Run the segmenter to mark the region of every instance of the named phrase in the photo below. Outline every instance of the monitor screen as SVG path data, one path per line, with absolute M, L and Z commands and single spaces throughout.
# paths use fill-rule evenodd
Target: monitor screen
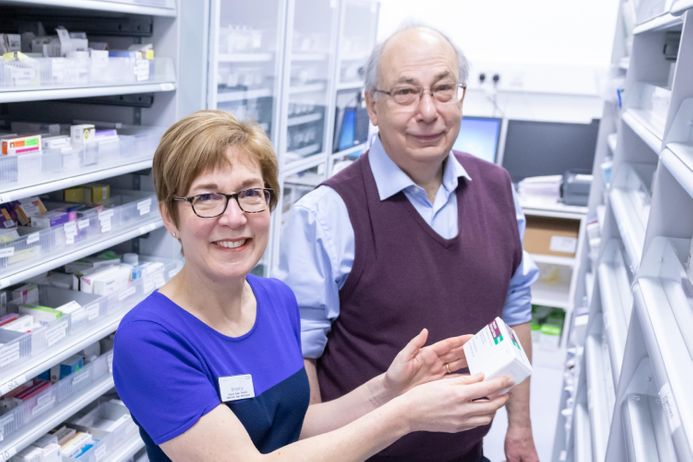
M 501 118 L 495 118 L 468 116 L 464 116 L 461 122 L 460 132 L 453 146 L 454 150 L 466 152 L 493 163 L 497 163 L 498 157 L 498 148 L 501 130 Z
M 514 183 L 530 176 L 560 175 L 569 170 L 591 172 L 594 158 L 597 137 L 599 126 L 599 120 L 595 119 L 588 123 L 573 123 L 514 120 L 508 120 L 502 164 L 509 172 Z

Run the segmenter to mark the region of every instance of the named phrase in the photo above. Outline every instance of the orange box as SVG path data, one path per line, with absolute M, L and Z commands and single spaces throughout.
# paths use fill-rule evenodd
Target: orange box
M 555 256 L 570 257 L 574 256 L 577 248 L 580 221 L 573 219 L 556 218 L 527 216 L 527 223 L 523 245 L 526 251 L 533 254 L 551 255 Z

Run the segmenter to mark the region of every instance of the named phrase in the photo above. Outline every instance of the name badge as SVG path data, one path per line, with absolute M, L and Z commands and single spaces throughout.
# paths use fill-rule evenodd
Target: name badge
M 243 374 L 241 375 L 218 377 L 219 384 L 220 396 L 222 402 L 233 401 L 255 397 L 253 382 L 251 374 Z

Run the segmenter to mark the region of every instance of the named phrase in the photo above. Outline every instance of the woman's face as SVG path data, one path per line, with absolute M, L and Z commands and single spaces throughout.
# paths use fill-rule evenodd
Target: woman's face
M 269 205 L 265 211 L 254 213 L 244 213 L 235 199 L 230 199 L 224 214 L 214 218 L 200 218 L 194 212 L 190 203 L 181 201 L 174 202 L 172 207 L 178 207 L 179 225 L 175 226 L 168 216 L 164 213 L 164 220 L 168 231 L 176 234 L 180 240 L 184 252 L 187 269 L 214 281 L 223 281 L 229 278 L 243 277 L 252 270 L 262 257 L 268 242 L 270 219 Z M 250 188 L 264 188 L 265 184 L 258 163 L 245 154 L 230 146 L 226 153 L 229 163 L 215 170 L 205 172 L 195 179 L 184 196 L 192 196 L 205 193 L 219 193 L 231 194 Z

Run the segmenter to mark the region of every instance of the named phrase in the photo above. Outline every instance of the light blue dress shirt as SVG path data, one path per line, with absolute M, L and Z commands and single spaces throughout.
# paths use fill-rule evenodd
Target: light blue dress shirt
M 339 194 L 329 187 L 321 186 L 301 198 L 292 208 L 282 230 L 279 267 L 276 276 L 287 284 L 295 293 L 301 313 L 302 344 L 304 357 L 317 358 L 323 354 L 332 322 L 338 318 L 340 311 L 339 290 L 344 284 L 353 266 L 355 251 L 355 237 L 346 206 Z M 458 235 L 458 215 L 456 190 L 460 176 L 473 181 L 454 155 L 450 153 L 444 167 L 442 183 L 432 203 L 423 188 L 414 183 L 386 154 L 380 140 L 376 138 L 369 151 L 369 163 L 374 175 L 380 200 L 384 200 L 402 191 L 417 211 L 438 234 L 448 239 Z M 523 251 L 523 258 L 511 280 L 502 317 L 511 326 L 529 322 L 531 318 L 531 285 L 538 277 L 538 269 L 527 253 Z M 524 235 L 525 219 L 517 198 L 513 192 L 518 229 L 522 240 Z

